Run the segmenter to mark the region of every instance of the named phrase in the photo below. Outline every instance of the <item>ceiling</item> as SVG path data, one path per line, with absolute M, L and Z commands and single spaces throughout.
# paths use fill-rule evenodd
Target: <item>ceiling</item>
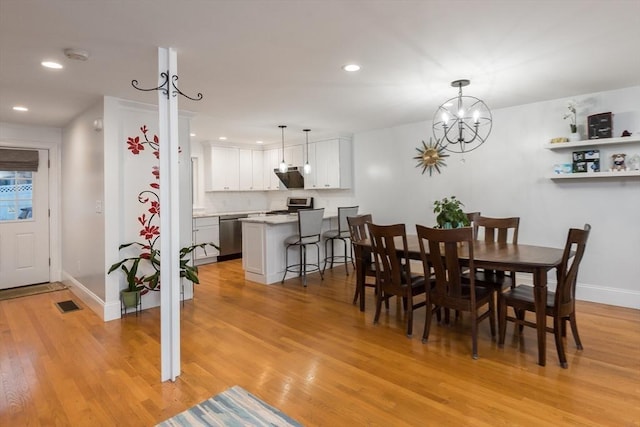
M 431 119 L 438 105 L 458 92 L 449 82 L 461 78 L 472 79 L 463 92 L 483 99 L 492 109 L 638 85 L 640 81 L 640 1 L 636 0 L 535 0 L 432 0 L 414 1 L 392 0 L 287 0 L 234 0 L 0 0 L 0 122 L 62 127 L 105 95 L 155 104 L 158 95 L 133 89 L 130 80 L 137 79 L 142 87 L 157 86 L 157 47 L 174 47 L 178 53 L 179 88 L 188 95 L 204 94 L 202 102 L 179 99 L 180 108 L 198 114 L 191 124 L 196 140 L 215 140 L 224 135 L 232 143 L 279 142 L 279 124 L 287 124 L 286 139 L 304 139 L 303 128 L 310 127 L 312 136 L 357 132 Z M 88 50 L 90 58 L 83 62 L 68 60 L 62 52 L 66 47 Z M 45 58 L 63 63 L 63 70 L 48 70 L 39 65 Z M 360 63 L 362 70 L 349 74 L 340 68 L 347 63 Z M 20 103 L 30 109 L 24 114 L 11 109 Z

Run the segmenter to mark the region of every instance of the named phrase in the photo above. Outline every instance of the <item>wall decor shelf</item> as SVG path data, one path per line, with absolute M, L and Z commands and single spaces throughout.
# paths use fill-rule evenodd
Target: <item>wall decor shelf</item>
M 581 173 L 559 174 L 554 174 L 549 176 L 549 178 L 554 180 L 563 179 L 591 179 L 612 178 L 635 177 L 640 177 L 640 170 L 630 170 L 626 171 L 609 172 L 609 171 L 589 173 Z
M 576 148 L 593 147 L 598 147 L 618 145 L 637 143 L 640 143 L 640 136 L 632 136 L 628 137 L 621 137 L 590 140 L 584 140 L 571 142 L 547 144 L 544 147 L 551 150 L 560 150 Z
M 627 137 L 620 137 L 590 140 L 585 140 L 561 143 L 545 144 L 544 148 L 554 151 L 568 151 L 574 149 L 588 149 L 601 150 L 601 157 L 600 164 L 601 172 L 572 173 L 560 174 L 551 174 L 547 177 L 552 180 L 577 179 L 592 179 L 615 178 L 636 178 L 640 177 L 640 170 L 613 171 L 609 171 L 607 166 L 603 166 L 603 161 L 607 160 L 611 154 L 625 150 L 627 145 L 634 152 L 640 152 L 640 136 L 635 135 Z

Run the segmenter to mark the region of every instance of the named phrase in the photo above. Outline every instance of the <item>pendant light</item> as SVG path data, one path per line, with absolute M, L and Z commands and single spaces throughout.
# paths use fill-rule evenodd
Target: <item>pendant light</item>
M 458 87 L 458 96 L 447 100 L 439 107 L 434 116 L 433 123 L 433 132 L 439 146 L 450 152 L 463 153 L 476 149 L 486 141 L 492 129 L 492 115 L 487 105 L 480 99 L 470 96 L 463 96 L 462 88 L 470 84 L 470 80 L 462 79 L 451 82 L 451 87 Z
M 279 171 L 283 173 L 287 172 L 288 168 L 286 161 L 285 163 L 284 152 L 284 129 L 288 126 L 284 125 L 279 125 L 279 129 L 280 127 L 282 131 L 282 160 L 279 166 Z
M 306 162 L 303 169 L 304 170 L 304 174 L 309 174 L 311 171 L 311 166 L 309 163 L 309 143 L 308 134 L 310 131 L 310 129 L 303 129 L 303 130 L 306 134 Z

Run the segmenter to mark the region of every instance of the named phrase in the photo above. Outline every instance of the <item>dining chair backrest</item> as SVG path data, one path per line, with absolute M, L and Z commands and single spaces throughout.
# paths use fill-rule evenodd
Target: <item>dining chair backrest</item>
M 481 214 L 481 212 L 466 212 L 465 214 L 471 225 L 475 222 L 476 218 L 480 216 Z
M 408 254 L 406 232 L 405 224 L 385 225 L 377 225 L 369 222 L 367 226 L 369 232 L 373 254 L 374 254 L 378 292 L 382 292 L 397 295 L 403 294 L 404 281 L 403 277 L 411 278 L 410 264 L 408 261 L 403 263 L 400 259 L 409 260 Z M 400 247 L 397 247 L 396 237 L 400 239 Z
M 346 218 L 356 216 L 358 212 L 359 206 L 352 206 L 350 207 L 338 207 L 338 230 L 340 236 L 349 237 L 349 224 Z
M 478 239 L 488 242 L 505 243 L 509 242 L 515 244 L 519 243 L 518 242 L 519 217 L 499 218 L 484 217 L 484 216 L 479 215 L 474 218 L 473 224 L 474 236 Z M 479 237 L 479 233 L 484 236 L 481 238 Z M 511 239 L 508 238 L 510 234 Z
M 460 261 L 458 252 L 461 245 L 468 251 L 468 262 L 467 267 L 474 272 L 473 241 L 473 229 L 469 227 L 450 229 L 437 229 L 416 225 L 422 261 L 425 274 L 432 268 L 435 275 L 435 302 L 441 302 L 446 306 L 450 306 L 449 301 L 455 306 L 454 300 L 459 299 L 468 294 L 463 292 L 463 286 Z M 469 278 L 469 284 L 472 290 L 470 293 L 471 303 L 475 304 L 474 277 L 472 273 Z
M 571 228 L 568 233 L 567 239 L 564 250 L 562 262 L 557 271 L 557 285 L 555 293 L 555 308 L 560 312 L 567 310 L 572 309 L 575 299 L 575 291 L 579 267 L 585 251 L 588 238 L 591 228 L 590 224 L 585 224 L 584 229 Z
M 302 209 L 298 211 L 298 218 L 299 234 L 301 241 L 317 239 L 319 242 L 324 214 L 324 208 L 318 208 L 316 209 Z
M 356 242 L 368 239 L 367 228 L 367 223 L 372 223 L 372 214 L 364 214 L 363 215 L 351 216 L 347 217 L 347 222 L 349 226 L 350 238 L 352 242 Z

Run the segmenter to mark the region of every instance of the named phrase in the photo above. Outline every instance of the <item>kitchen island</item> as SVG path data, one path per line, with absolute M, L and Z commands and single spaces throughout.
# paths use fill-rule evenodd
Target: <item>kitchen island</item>
M 281 281 L 285 270 L 285 246 L 284 242 L 287 237 L 298 233 L 298 219 L 297 214 L 284 214 L 286 215 L 260 216 L 241 219 L 242 225 L 242 261 L 245 272 L 245 279 L 265 284 L 277 283 Z M 337 228 L 337 214 L 325 213 L 322 229 L 323 233 L 332 228 Z M 299 251 L 290 249 L 289 254 L 289 264 L 299 263 Z M 316 251 L 311 249 L 308 252 L 308 263 L 316 263 Z M 320 250 L 320 259 L 324 260 L 324 241 L 319 242 Z M 288 272 L 287 278 L 298 277 L 295 273 Z M 320 261 L 320 268 L 324 264 Z

